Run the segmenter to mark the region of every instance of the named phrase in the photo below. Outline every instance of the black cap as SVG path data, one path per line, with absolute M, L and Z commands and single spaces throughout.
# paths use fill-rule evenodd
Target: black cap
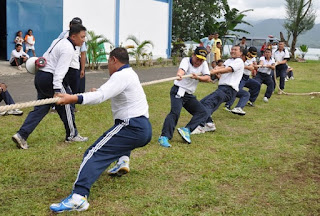
M 82 20 L 78 17 L 76 17 L 72 19 L 70 23 L 71 24 L 82 24 Z
M 202 47 L 197 47 L 194 52 L 194 54 L 195 54 L 197 58 L 201 59 L 206 60 L 206 57 L 208 53 L 206 48 Z
M 256 47 L 251 47 L 248 49 L 248 53 L 252 54 L 251 55 L 251 57 L 256 57 L 257 55 L 257 51 Z

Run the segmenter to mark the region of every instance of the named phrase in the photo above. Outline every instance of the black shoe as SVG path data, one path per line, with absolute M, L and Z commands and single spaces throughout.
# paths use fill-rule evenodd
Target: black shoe
M 248 106 L 253 107 L 255 106 L 254 103 L 253 104 L 250 100 L 247 104 Z

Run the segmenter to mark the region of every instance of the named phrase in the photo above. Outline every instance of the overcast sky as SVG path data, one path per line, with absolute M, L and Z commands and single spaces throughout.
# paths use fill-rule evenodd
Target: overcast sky
M 249 12 L 245 13 L 247 16 L 245 20 L 260 20 L 273 18 L 280 19 L 284 19 L 286 15 L 285 6 L 285 0 L 228 0 L 229 6 L 232 8 L 236 8 L 240 11 L 246 10 L 249 9 L 254 9 L 254 11 Z M 315 9 L 317 10 L 316 13 L 317 16 L 316 21 L 317 24 L 320 23 L 320 1 L 318 0 L 314 0 L 313 3 Z

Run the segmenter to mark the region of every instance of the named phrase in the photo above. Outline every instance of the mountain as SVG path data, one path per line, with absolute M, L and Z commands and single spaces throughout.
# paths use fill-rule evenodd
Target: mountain
M 238 26 L 237 27 L 237 28 L 245 30 L 251 33 L 246 35 L 241 35 L 241 36 L 266 37 L 269 35 L 273 35 L 275 37 L 280 39 L 280 33 L 281 31 L 284 35 L 285 39 L 287 38 L 286 30 L 283 26 L 285 20 L 283 19 L 268 19 L 257 22 L 255 21 L 246 21 L 252 24 L 252 26 L 250 26 L 242 24 Z M 320 48 L 320 24 L 315 24 L 313 28 L 305 33 L 298 36 L 297 47 L 298 47 L 303 44 L 307 44 L 309 48 Z

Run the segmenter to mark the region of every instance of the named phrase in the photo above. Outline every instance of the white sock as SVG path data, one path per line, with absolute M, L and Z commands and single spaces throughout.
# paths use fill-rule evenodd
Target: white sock
M 125 162 L 129 163 L 129 159 L 130 160 L 128 156 L 123 156 L 119 158 L 118 163 L 122 163 L 120 162 L 127 161 Z

